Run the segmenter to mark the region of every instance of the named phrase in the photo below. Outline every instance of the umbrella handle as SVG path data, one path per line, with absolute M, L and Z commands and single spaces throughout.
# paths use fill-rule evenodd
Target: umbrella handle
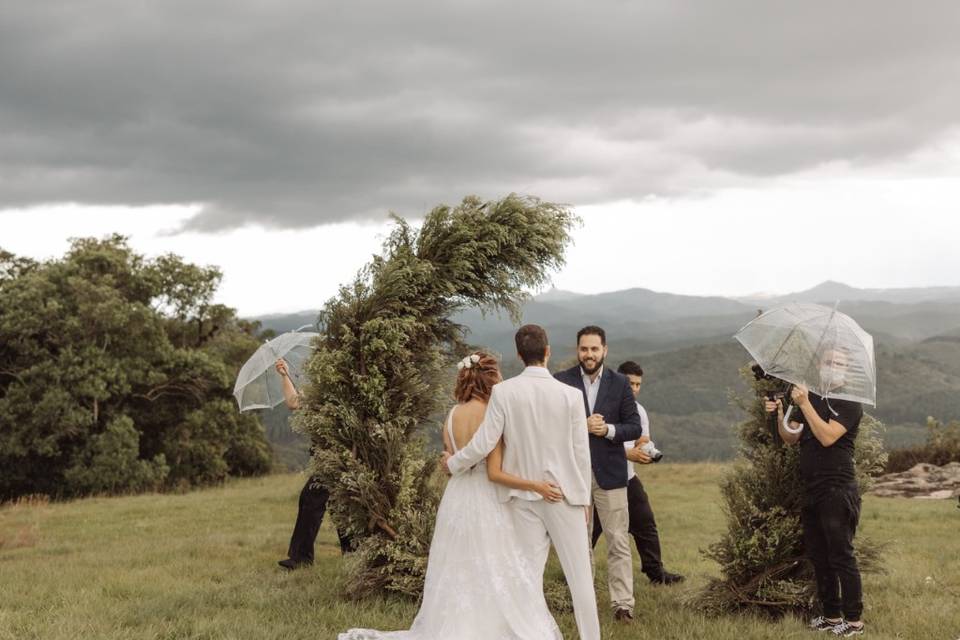
M 782 424 L 783 427 L 786 432 L 795 435 L 801 433 L 803 429 L 803 425 L 797 428 L 790 427 L 789 420 L 795 405 L 791 404 L 788 408 L 786 413 L 784 416 Z

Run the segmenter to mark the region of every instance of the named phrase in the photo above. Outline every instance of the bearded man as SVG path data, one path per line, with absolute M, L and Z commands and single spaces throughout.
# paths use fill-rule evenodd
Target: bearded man
M 605 331 L 597 326 L 586 326 L 577 333 L 577 345 L 578 365 L 556 374 L 554 378 L 581 391 L 587 416 L 585 427 L 588 431 L 592 473 L 591 508 L 595 509 L 603 529 L 608 551 L 608 587 L 615 620 L 625 623 L 632 621 L 634 608 L 632 560 L 630 545 L 627 488 L 628 466 L 623 443 L 641 438 L 642 432 L 641 418 L 627 377 L 603 366 L 607 351 Z M 592 513 L 588 521 L 592 527 Z

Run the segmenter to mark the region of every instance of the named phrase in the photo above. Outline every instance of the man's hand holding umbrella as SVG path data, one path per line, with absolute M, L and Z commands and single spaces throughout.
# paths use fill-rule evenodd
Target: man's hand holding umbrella
M 307 361 L 313 352 L 312 344 L 318 333 L 298 331 L 284 333 L 261 345 L 257 350 L 244 364 L 237 377 L 234 392 L 240 411 L 259 409 L 271 409 L 282 402 L 292 409 L 299 407 L 299 399 L 293 380 L 300 380 Z
M 286 406 L 291 410 L 295 410 L 299 408 L 299 403 L 300 399 L 299 394 L 292 382 L 289 374 L 287 362 L 282 358 L 278 358 L 275 364 L 275 369 L 282 379 L 282 389 Z
M 794 421 L 789 421 L 791 431 L 784 428 L 784 412 L 783 401 L 779 398 L 773 400 L 768 398 L 765 402 L 765 409 L 768 414 L 777 413 L 777 425 L 780 437 L 788 444 L 795 444 L 799 441 L 801 425 Z M 794 387 L 791 393 L 791 397 L 796 403 L 796 395 L 798 387 Z M 807 391 L 804 386 L 802 394 L 806 401 L 807 395 Z

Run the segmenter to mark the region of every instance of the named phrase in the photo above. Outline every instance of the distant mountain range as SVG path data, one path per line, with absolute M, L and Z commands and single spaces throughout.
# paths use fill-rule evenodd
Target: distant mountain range
M 733 454 L 734 438 L 730 425 L 743 417 L 729 406 L 729 392 L 746 392 L 737 370 L 750 359 L 731 337 L 761 310 L 790 301 L 821 303 L 830 306 L 839 302 L 839 309 L 855 318 L 876 339 L 878 363 L 878 407 L 871 412 L 889 425 L 887 443 L 897 445 L 922 441 L 927 414 L 943 419 L 960 418 L 960 287 L 859 289 L 829 280 L 808 290 L 782 296 L 736 298 L 676 295 L 639 288 L 599 294 L 581 294 L 553 289 L 535 297 L 523 306 L 523 321 L 546 327 L 554 350 L 553 368 L 574 364 L 575 331 L 587 324 L 598 324 L 606 329 L 613 365 L 627 359 L 639 360 L 648 374 L 641 400 L 651 413 L 655 431 L 659 422 L 662 429 L 657 441 L 672 448 L 681 459 L 726 458 Z M 507 315 L 468 309 L 454 319 L 470 329 L 469 342 L 500 353 L 508 376 L 520 369 L 513 356 L 513 335 L 516 328 Z M 266 328 L 281 332 L 316 322 L 316 310 L 256 318 Z
M 611 337 L 629 341 L 647 351 L 687 344 L 691 341 L 725 339 L 762 310 L 790 301 L 819 303 L 832 306 L 838 302 L 840 310 L 854 317 L 868 331 L 894 340 L 917 341 L 944 334 L 960 334 L 960 287 L 860 289 L 828 280 L 808 290 L 775 297 L 751 297 L 737 298 L 679 295 L 639 288 L 596 294 L 582 294 L 553 289 L 532 298 L 523 308 L 523 320 L 544 325 L 558 335 L 590 323 L 604 325 Z M 502 341 L 497 334 L 505 332 L 512 336 L 514 327 L 506 315 L 494 312 L 484 316 L 479 309 L 469 309 L 455 318 L 472 330 L 472 339 L 479 344 L 493 345 Z M 317 310 L 257 317 L 264 327 L 280 332 L 316 323 Z
M 831 305 L 838 301 L 842 303 L 860 301 L 885 302 L 896 304 L 908 304 L 926 302 L 960 302 L 960 287 L 891 288 L 879 289 L 874 288 L 860 289 L 834 281 L 826 281 L 808 290 L 787 295 L 770 297 L 741 297 L 735 299 L 753 305 L 774 305 L 789 301 L 822 303 Z

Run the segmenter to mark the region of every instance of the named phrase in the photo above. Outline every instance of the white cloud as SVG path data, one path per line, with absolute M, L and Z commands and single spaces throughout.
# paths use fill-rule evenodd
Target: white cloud
M 960 285 L 960 252 L 956 252 L 956 238 L 960 236 L 960 177 L 903 177 L 842 175 L 842 170 L 827 168 L 800 177 L 783 179 L 762 188 L 721 189 L 702 199 L 651 198 L 641 202 L 627 201 L 578 209 L 585 222 L 569 255 L 567 267 L 554 279 L 556 287 L 585 293 L 640 287 L 681 294 L 737 296 L 758 292 L 786 293 L 805 289 L 825 280 L 835 280 L 859 287 L 900 287 Z
M 276 230 L 252 225 L 215 234 L 190 232 L 172 235 L 168 232 L 196 214 L 198 207 L 90 207 L 70 205 L 0 211 L 0 247 L 17 254 L 42 259 L 60 256 L 67 250 L 69 237 L 101 237 L 115 232 L 128 235 L 135 250 L 151 257 L 173 252 L 193 263 L 219 266 L 225 275 L 215 300 L 236 308 L 245 316 L 319 308 L 344 283 L 348 282 L 379 248 L 387 229 L 386 225 L 344 223 L 298 230 Z

